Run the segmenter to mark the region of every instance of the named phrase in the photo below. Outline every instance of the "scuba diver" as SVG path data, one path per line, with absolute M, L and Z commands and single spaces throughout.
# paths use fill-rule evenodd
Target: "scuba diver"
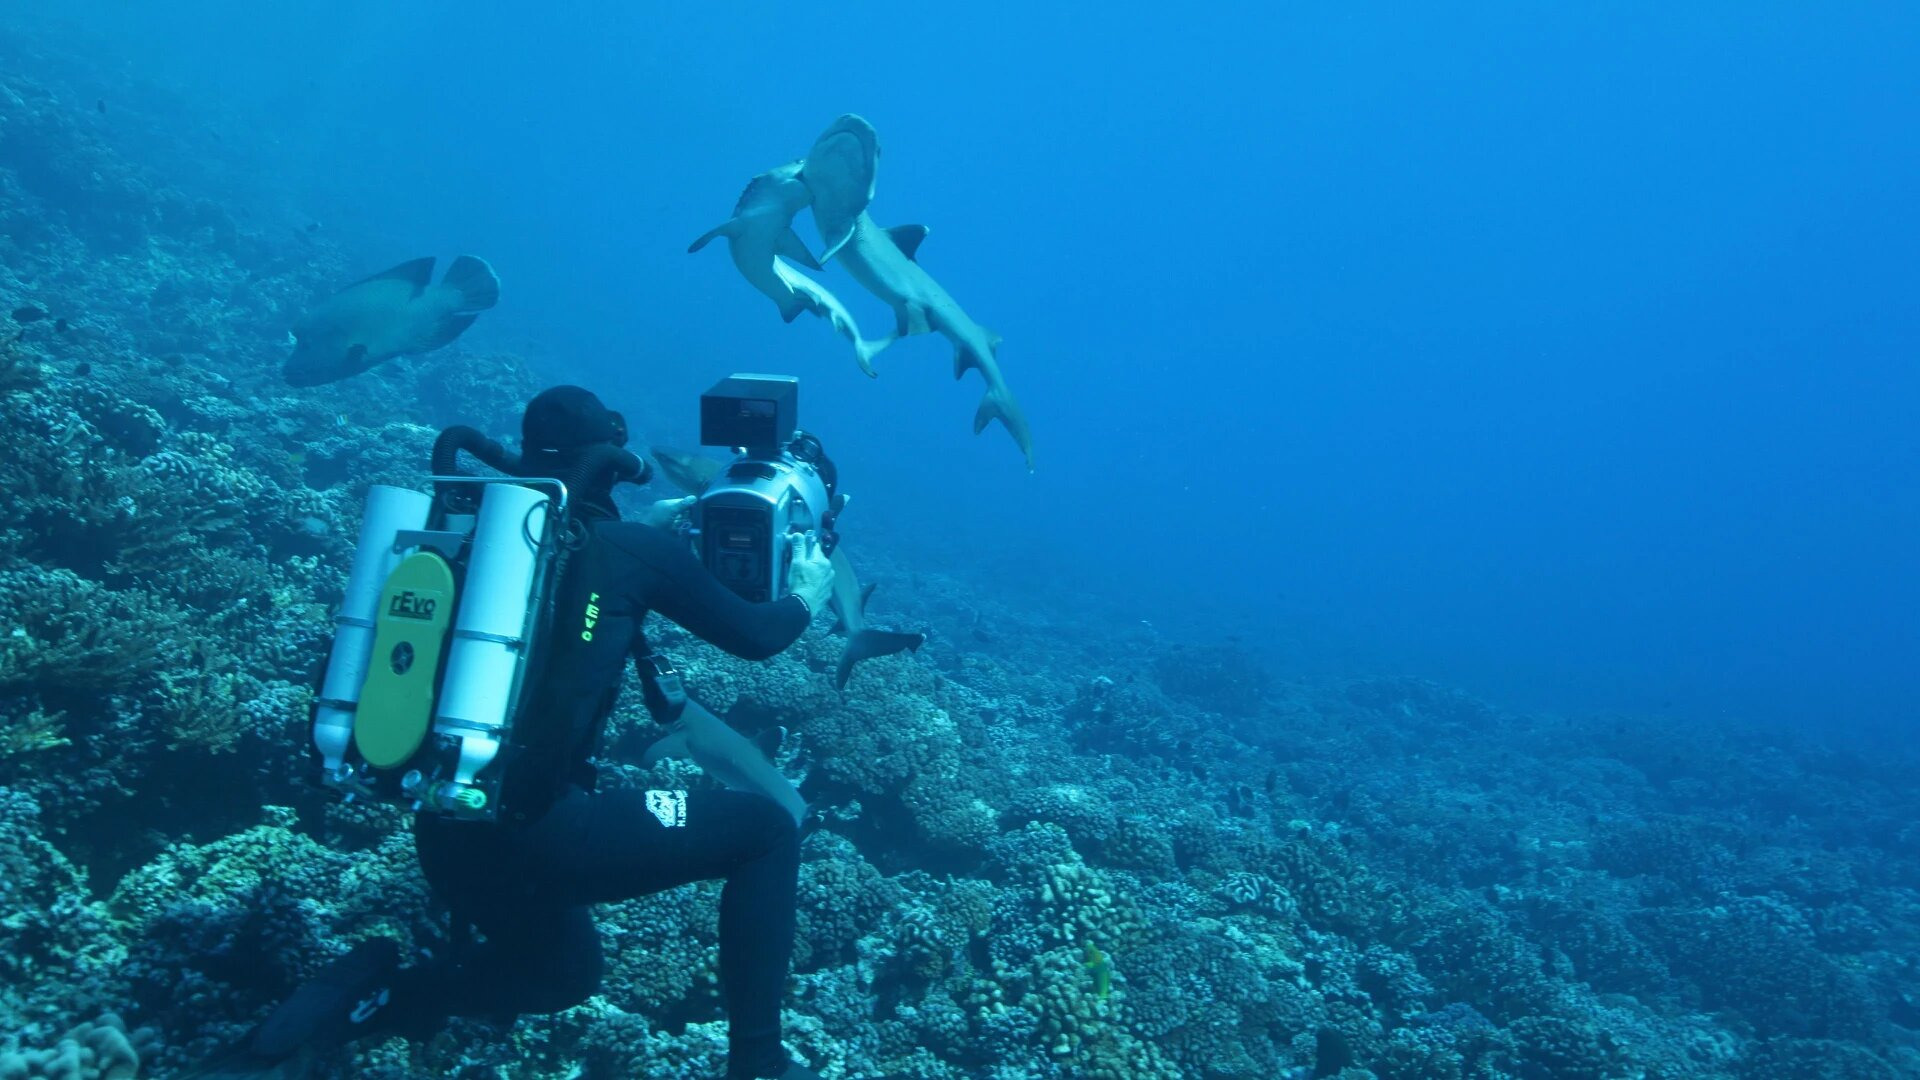
M 714 578 L 681 538 L 651 524 L 621 521 L 608 484 L 572 492 L 574 516 L 586 521 L 586 539 L 556 583 L 548 653 L 536 681 L 528 687 L 523 725 L 542 734 L 519 741 L 503 786 L 499 820 L 465 820 L 450 814 L 417 813 L 414 828 L 419 862 L 434 894 L 451 912 L 455 946 L 420 964 L 402 967 L 398 942 L 381 936 L 361 942 L 297 991 L 251 1034 L 238 1062 L 213 1075 L 258 1075 L 314 1048 L 378 1033 L 427 1038 L 451 1016 L 489 1017 L 559 1011 L 583 1002 L 601 986 L 603 959 L 590 905 L 645 895 L 700 880 L 725 879 L 719 910 L 719 967 L 729 1028 L 727 1079 L 819 1080 L 815 1071 L 790 1059 L 782 1044 L 780 1007 L 795 932 L 799 837 L 792 788 L 767 764 L 779 790 L 595 791 L 591 761 L 631 657 L 641 665 L 648 708 L 665 725 L 690 716 L 725 727 L 685 696 L 671 668 L 652 652 L 641 627 L 652 611 L 737 657 L 767 659 L 793 644 L 829 597 L 834 573 L 827 554 L 810 540 L 794 536 L 786 596 L 763 604 L 747 601 Z M 570 463 L 626 443 L 625 420 L 586 389 L 560 385 L 536 395 L 523 412 L 522 476 L 569 476 Z M 464 940 L 473 928 L 484 940 Z

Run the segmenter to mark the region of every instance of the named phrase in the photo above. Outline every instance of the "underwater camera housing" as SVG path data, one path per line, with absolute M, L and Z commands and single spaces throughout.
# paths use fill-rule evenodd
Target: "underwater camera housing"
M 835 470 L 817 438 L 797 428 L 797 378 L 785 376 L 737 374 L 721 381 L 701 397 L 701 445 L 733 448 L 739 454 L 698 498 L 692 512 L 696 548 L 704 564 L 721 582 L 748 601 L 763 602 L 784 597 L 791 558 L 787 538 L 795 533 L 816 535 L 829 552 L 837 540 L 832 527 L 838 505 Z

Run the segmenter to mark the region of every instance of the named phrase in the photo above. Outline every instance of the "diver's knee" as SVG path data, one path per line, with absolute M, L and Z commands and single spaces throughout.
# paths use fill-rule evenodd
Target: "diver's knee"
M 743 800 L 742 824 L 751 834 L 761 839 L 764 849 L 771 852 L 791 850 L 797 853 L 799 841 L 799 824 L 793 813 L 768 796 L 757 794 Z

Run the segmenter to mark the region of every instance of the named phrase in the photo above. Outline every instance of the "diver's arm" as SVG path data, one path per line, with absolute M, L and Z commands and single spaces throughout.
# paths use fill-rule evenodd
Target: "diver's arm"
M 598 534 L 634 560 L 641 572 L 639 604 L 680 625 L 698 637 L 740 658 L 756 660 L 771 657 L 794 643 L 810 624 L 811 614 L 805 602 L 791 595 L 773 603 L 755 603 L 745 600 L 721 584 L 694 556 L 682 540 L 661 530 L 638 524 L 624 524 L 601 528 Z

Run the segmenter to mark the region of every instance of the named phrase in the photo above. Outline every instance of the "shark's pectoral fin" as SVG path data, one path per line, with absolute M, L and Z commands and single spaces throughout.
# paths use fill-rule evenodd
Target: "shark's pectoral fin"
M 828 262 L 851 237 L 857 220 L 870 203 L 874 193 L 879 152 L 876 132 L 862 117 L 850 114 L 840 117 L 821 134 L 806 158 L 799 177 L 809 191 L 814 217 L 823 242 L 820 262 Z
M 796 232 L 789 226 L 781 232 L 776 244 L 776 254 L 815 271 L 824 269 L 810 252 Z
M 364 344 L 354 344 L 349 347 L 345 355 L 346 362 L 351 369 L 357 372 L 364 369 L 368 366 L 365 361 L 369 348 Z
M 697 238 L 688 248 L 688 253 L 698 252 L 714 239 L 723 236 L 733 236 L 739 228 L 738 219 L 730 219 Z
M 915 260 L 918 247 L 930 232 L 928 226 L 911 224 L 892 227 L 886 230 L 892 241 L 909 260 Z

